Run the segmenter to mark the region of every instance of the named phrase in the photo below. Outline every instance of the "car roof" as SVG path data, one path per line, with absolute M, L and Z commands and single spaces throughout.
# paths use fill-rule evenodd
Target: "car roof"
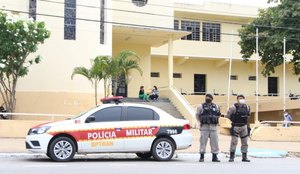
M 164 114 L 165 116 L 174 118 L 174 117 L 165 111 L 157 107 L 149 105 L 136 103 L 120 103 L 118 104 L 111 103 L 107 104 L 100 105 L 101 108 L 103 108 L 117 106 L 128 106 L 137 107 L 148 108 L 153 110 L 157 112 L 159 113 L 157 114 Z

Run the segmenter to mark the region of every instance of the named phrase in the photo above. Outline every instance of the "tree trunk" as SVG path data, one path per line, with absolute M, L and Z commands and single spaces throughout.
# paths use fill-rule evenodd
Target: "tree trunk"
M 103 82 L 104 86 L 104 96 L 106 99 L 107 95 L 107 81 L 108 80 L 104 79 L 104 84 Z
M 114 81 L 114 87 L 113 92 L 113 96 L 116 96 L 117 95 L 118 83 L 118 79 L 120 78 L 116 78 Z
M 95 95 L 94 93 L 95 97 L 95 104 L 97 107 L 97 98 L 98 100 L 97 93 L 97 83 L 96 81 L 94 86 L 95 90 Z

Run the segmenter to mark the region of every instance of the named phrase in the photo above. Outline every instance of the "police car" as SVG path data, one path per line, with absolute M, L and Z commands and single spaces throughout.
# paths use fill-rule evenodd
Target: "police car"
M 168 161 L 173 157 L 175 149 L 176 150 L 189 148 L 192 144 L 192 137 L 188 121 L 175 118 L 159 108 L 147 105 L 128 103 L 107 103 L 96 107 L 76 117 L 67 120 L 44 124 L 36 126 L 30 129 L 26 138 L 26 149 L 32 152 L 40 153 L 44 153 L 53 160 L 62 162 L 72 160 L 75 154 L 101 153 L 125 152 L 136 153 L 138 157 L 145 159 L 153 157 L 155 159 L 161 161 Z

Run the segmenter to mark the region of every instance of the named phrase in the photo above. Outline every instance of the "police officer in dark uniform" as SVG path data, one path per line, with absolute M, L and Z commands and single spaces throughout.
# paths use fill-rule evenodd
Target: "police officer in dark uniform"
M 207 94 L 205 98 L 205 103 L 201 104 L 197 109 L 196 117 L 198 121 L 200 124 L 200 130 L 201 134 L 200 141 L 200 158 L 199 162 L 204 162 L 204 156 L 206 149 L 208 138 L 210 139 L 211 152 L 213 156 L 212 159 L 213 162 L 220 162 L 220 161 L 217 156 L 219 152 L 218 138 L 217 127 L 219 116 L 221 115 L 219 107 L 216 104 L 212 103 L 213 97 L 211 94 Z
M 245 97 L 242 95 L 238 95 L 237 98 L 237 103 L 236 103 L 228 109 L 227 115 L 226 117 L 230 119 L 232 123 L 231 134 L 230 155 L 230 157 L 229 162 L 233 162 L 235 157 L 235 153 L 238 141 L 238 137 L 240 137 L 241 141 L 241 145 L 242 159 L 243 162 L 249 162 L 251 161 L 247 158 L 248 146 L 248 134 L 249 136 L 248 127 L 248 120 L 250 116 L 250 108 L 249 106 L 245 104 Z

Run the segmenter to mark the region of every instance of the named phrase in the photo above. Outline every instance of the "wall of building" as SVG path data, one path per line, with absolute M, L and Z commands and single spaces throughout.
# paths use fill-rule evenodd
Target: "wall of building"
M 73 114 L 90 107 L 94 105 L 94 90 L 89 81 L 85 78 L 78 75 L 71 81 L 71 75 L 74 68 L 79 66 L 90 67 L 92 59 L 99 55 L 112 55 L 112 25 L 109 23 L 105 23 L 105 40 L 104 44 L 100 44 L 100 4 L 99 0 L 77 0 L 76 19 L 76 40 L 64 40 L 64 1 L 61 0 L 56 3 L 44 1 L 37 1 L 37 21 L 45 21 L 47 27 L 51 32 L 50 38 L 45 41 L 45 43 L 40 45 L 36 53 L 29 55 L 29 59 L 39 55 L 43 56 L 42 63 L 32 66 L 27 76 L 19 79 L 17 90 L 17 107 L 16 112 L 31 112 L 54 113 L 60 113 Z M 0 6 L 10 10 L 23 11 L 28 12 L 29 8 L 29 0 L 24 1 L 14 0 L 4 0 L 0 2 Z M 111 11 L 105 11 L 105 21 L 112 21 L 112 16 Z M 103 85 L 99 84 L 99 100 L 103 95 Z M 111 1 L 106 1 L 106 8 L 111 8 Z M 53 15 L 58 17 L 43 16 L 39 14 L 46 14 Z M 84 5 L 93 6 L 98 8 L 83 7 Z M 28 16 L 28 14 L 18 13 L 22 15 Z
M 181 73 L 183 78 L 174 78 L 174 84 L 177 89 L 185 93 L 194 93 L 194 74 L 206 74 L 206 91 L 210 93 L 214 92 L 221 94 L 227 94 L 228 82 L 228 73 L 229 65 L 228 61 L 220 61 L 216 59 L 187 59 L 184 63 L 180 64 L 177 62 L 181 62 L 180 59 L 175 59 L 174 64 L 174 73 Z M 229 91 L 239 94 L 241 93 L 248 96 L 254 96 L 255 92 L 255 86 L 256 82 L 248 80 L 249 76 L 255 76 L 255 62 L 250 62 L 246 63 L 241 61 L 233 61 L 232 66 L 232 75 L 236 75 L 238 79 L 236 80 L 231 80 L 231 90 Z M 151 80 L 152 85 L 162 86 L 166 86 L 168 82 L 167 68 L 167 58 L 163 57 L 159 58 L 155 57 L 151 59 L 152 66 L 151 67 L 151 72 L 160 72 L 160 78 L 152 77 Z M 298 78 L 300 77 L 293 75 L 291 69 L 292 67 L 288 64 L 286 74 L 286 92 L 287 96 L 290 91 L 294 93 L 300 93 L 299 83 Z M 268 78 L 261 75 L 262 68 L 260 65 L 259 72 L 259 95 L 268 95 Z M 282 67 L 277 67 L 275 74 L 272 74 L 271 77 L 278 77 L 278 89 L 279 95 L 282 95 L 283 78 L 282 71 Z
M 147 27 L 170 28 L 168 29 L 173 28 L 173 11 L 174 9 L 170 7 L 173 5 L 173 0 L 162 1 L 160 0 L 154 0 L 148 1 L 147 5 L 140 7 L 137 6 L 132 3 L 132 0 L 125 0 L 123 1 L 114 1 L 112 2 L 113 6 L 113 22 L 121 25 L 124 24 L 135 25 Z

